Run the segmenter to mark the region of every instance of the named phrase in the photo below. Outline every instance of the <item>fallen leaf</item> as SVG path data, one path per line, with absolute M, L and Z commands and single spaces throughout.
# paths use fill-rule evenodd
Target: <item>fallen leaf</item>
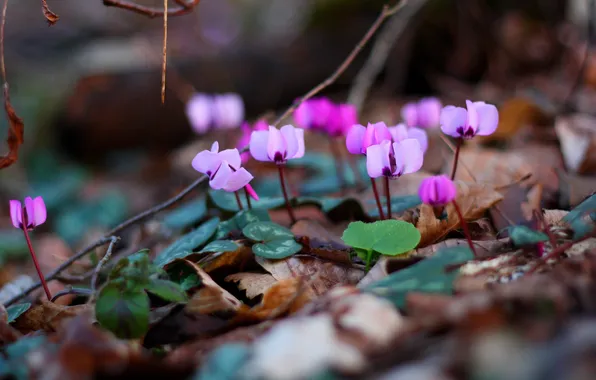
M 278 281 L 270 274 L 242 272 L 230 275 L 225 278 L 225 281 L 238 282 L 238 289 L 246 291 L 246 295 L 250 300 L 264 293 Z
M 480 218 L 491 207 L 503 199 L 502 195 L 494 189 L 493 185 L 483 184 L 467 184 L 457 180 L 458 191 L 456 200 L 461 210 L 465 220 L 474 220 Z M 437 241 L 453 230 L 460 226 L 460 221 L 452 204 L 446 205 L 446 210 L 448 215 L 447 220 L 440 221 L 435 216 L 431 206 L 425 204 L 420 207 L 420 214 L 416 226 L 421 234 L 421 240 L 418 247 L 424 247 Z
M 203 268 L 205 272 L 210 273 L 218 269 L 225 268 L 240 268 L 241 271 L 244 266 L 254 259 L 254 255 L 251 248 L 243 245 L 244 244 L 239 244 L 238 248 L 232 252 L 215 252 L 199 259 L 198 264 Z
M 9 87 L 8 83 L 4 83 L 3 91 L 4 97 L 4 106 L 9 124 L 7 136 L 7 144 L 9 152 L 3 156 L 0 157 L 0 169 L 8 167 L 17 161 L 19 148 L 24 142 L 24 125 L 23 121 L 16 113 L 10 102 L 9 91 Z
M 17 318 L 13 324 L 15 328 L 24 334 L 34 331 L 40 330 L 49 331 L 57 331 L 62 322 L 92 309 L 92 306 L 87 304 L 71 306 L 65 306 L 56 304 L 42 298 L 41 304 L 33 306 L 28 310 Z
M 308 279 L 308 287 L 316 296 L 320 296 L 336 285 L 340 284 L 345 285 L 356 284 L 364 275 L 364 270 L 332 262 L 327 262 L 318 258 L 304 255 L 296 255 L 282 260 L 270 260 L 258 257 L 255 260 L 278 281 L 300 277 Z
M 505 152 L 493 149 L 480 149 L 476 147 L 465 147 L 460 150 L 459 163 L 455 179 L 468 182 L 488 183 L 495 187 L 505 186 L 517 181 L 527 176 L 532 173 L 532 168 L 527 162 L 524 157 L 518 154 L 514 154 L 510 151 Z M 452 168 L 452 159 L 444 163 L 443 173 L 450 173 Z M 465 164 L 470 171 L 466 170 L 462 167 L 462 163 Z M 474 178 L 471 177 L 470 172 L 473 174 Z
M 320 223 L 316 221 L 312 220 L 299 220 L 292 226 L 291 231 L 298 237 L 303 236 L 307 236 L 311 240 L 315 240 L 326 243 L 332 243 L 341 246 L 345 246 L 341 238 L 341 234 L 335 234 L 330 231 L 324 226 Z
M 569 228 L 569 227 L 566 222 L 563 221 L 563 218 L 570 212 L 566 210 L 544 210 L 543 213 L 545 221 L 550 225 L 560 226 Z
M 59 16 L 50 10 L 49 8 L 46 0 L 42 0 L 42 9 L 44 16 L 48 22 L 50 26 L 54 24 L 58 21 L 59 17 Z
M 570 171 L 582 174 L 592 174 L 596 173 L 596 149 L 593 148 L 596 143 L 596 118 L 586 114 L 575 114 L 568 116 L 562 116 L 557 119 L 555 125 L 555 129 L 559 138 L 561 149 L 565 164 Z
M 194 270 L 201 280 L 201 286 L 193 295 L 186 306 L 186 310 L 190 313 L 208 314 L 218 312 L 236 312 L 242 306 L 242 302 L 220 286 L 198 265 L 188 260 L 180 260 Z

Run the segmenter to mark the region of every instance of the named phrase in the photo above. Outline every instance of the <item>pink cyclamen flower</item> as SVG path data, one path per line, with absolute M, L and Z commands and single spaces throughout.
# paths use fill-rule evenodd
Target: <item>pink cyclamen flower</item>
M 23 229 L 23 224 L 26 219 L 26 228 L 30 230 L 42 224 L 46 221 L 47 213 L 46 207 L 42 197 L 39 196 L 35 198 L 26 197 L 24 201 L 25 205 L 23 209 L 21 202 L 17 200 L 10 200 L 10 213 L 13 226 L 19 229 Z
M 434 207 L 439 207 L 444 206 L 451 202 L 456 198 L 457 190 L 454 182 L 450 180 L 448 176 L 444 175 L 440 175 L 427 178 L 422 181 L 419 188 L 419 195 L 423 203 L 428 204 Z
M 233 93 L 228 93 L 226 94 L 216 95 L 213 100 L 213 106 L 212 113 L 213 123 L 216 128 L 227 129 L 238 127 L 244 119 L 245 111 L 244 103 L 240 95 Z
M 403 119 L 407 126 L 411 127 L 428 128 L 432 128 L 439 125 L 442 105 L 439 99 L 432 97 L 420 99 L 418 102 L 412 102 L 408 103 L 402 107 L 401 114 Z
M 186 104 L 185 111 L 189 122 L 194 131 L 198 134 L 203 134 L 208 130 L 212 122 L 212 118 L 213 98 L 207 94 L 197 93 L 190 98 Z
M 426 152 L 428 145 L 428 136 L 425 130 L 420 128 L 412 127 L 408 128 L 405 124 L 401 123 L 393 127 L 388 128 L 394 141 L 402 141 L 406 139 L 411 138 L 418 140 L 419 143 L 423 152 Z
M 242 134 L 240 138 L 237 143 L 236 148 L 239 150 L 241 150 L 248 146 L 250 142 L 250 137 L 253 131 L 264 130 L 268 130 L 268 125 L 266 121 L 261 119 L 254 123 L 252 128 L 248 122 L 244 122 L 241 127 Z M 243 165 L 248 161 L 250 157 L 249 151 L 241 153 L 241 161 Z
M 499 117 L 497 108 L 493 105 L 481 101 L 477 102 L 473 102 L 466 100 L 467 109 L 453 106 L 447 106 L 442 110 L 440 120 L 441 130 L 446 134 L 456 138 L 470 139 L 477 135 L 485 136 L 491 134 L 497 129 Z
M 369 146 L 366 153 L 367 159 L 367 172 L 371 178 L 376 178 L 382 176 L 390 178 L 396 178 L 406 174 L 417 172 L 422 167 L 423 159 L 423 153 L 418 141 L 414 139 L 407 139 L 397 142 L 393 142 L 386 140 L 376 145 Z
M 229 192 L 234 192 L 248 185 L 253 177 L 246 169 L 241 167 L 241 159 L 238 149 L 227 149 L 219 152 L 219 146 L 218 142 L 214 142 L 210 150 L 205 150 L 198 153 L 192 161 L 192 165 L 195 170 L 208 176 L 210 185 L 214 190 L 222 189 Z
M 304 156 L 305 147 L 304 144 L 304 130 L 287 124 L 280 129 L 270 126 L 268 131 L 253 131 L 251 135 L 250 144 L 250 153 L 257 161 L 270 161 L 279 164 L 284 164 L 288 159 L 300 158 Z
M 369 123 L 367 127 L 360 125 L 354 125 L 349 131 L 346 137 L 346 145 L 349 152 L 353 154 L 366 154 L 367 148 L 373 145 L 377 145 L 386 140 L 391 141 L 392 137 L 390 132 L 385 123 L 380 122 L 373 124 Z
M 328 129 L 328 133 L 330 136 L 337 137 L 346 135 L 351 128 L 358 122 L 357 117 L 357 111 L 355 106 L 350 104 L 339 104 L 336 108 L 331 122 Z
M 335 106 L 331 100 L 324 97 L 314 98 L 302 102 L 298 108 L 294 112 L 294 118 L 298 126 L 304 129 L 311 129 L 325 132 L 335 116 Z

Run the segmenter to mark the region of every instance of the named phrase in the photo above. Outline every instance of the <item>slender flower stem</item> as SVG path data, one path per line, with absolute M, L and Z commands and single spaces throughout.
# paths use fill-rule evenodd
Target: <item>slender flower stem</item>
M 464 218 L 460 208 L 456 201 L 454 200 L 453 199 L 452 203 L 458 216 L 460 220 L 461 225 L 467 240 L 469 247 L 473 253 L 475 258 L 479 258 L 473 244 L 467 223 Z
M 389 177 L 384 177 L 385 192 L 387 207 L 387 219 L 392 219 L 391 202 L 390 186 L 389 181 Z
M 279 176 L 283 194 L 285 199 L 287 211 L 291 221 L 291 225 L 296 223 L 296 218 L 293 211 L 290 201 L 288 197 L 286 188 L 285 184 L 284 175 L 283 171 L 284 165 L 280 164 L 278 164 Z
M 330 144 L 330 149 L 334 158 L 336 169 L 336 173 L 338 180 L 339 186 L 342 193 L 345 189 L 345 179 L 343 175 L 343 164 L 341 158 L 341 152 L 338 148 L 336 144 L 336 140 L 333 136 L 328 136 L 329 146 Z
M 384 221 L 385 217 L 381 204 L 379 195 L 376 184 L 375 179 L 371 177 L 371 181 L 372 187 L 374 194 L 379 213 L 379 216 L 382 221 L 383 219 Z
M 463 139 L 459 138 L 460 139 L 457 139 L 455 154 L 452 169 L 451 176 L 451 180 L 454 180 L 456 173 L 458 163 L 459 155 Z
M 44 276 L 41 270 L 32 245 L 30 239 L 26 226 L 25 227 L 26 221 L 22 221 L 24 222 L 23 230 L 26 241 L 36 270 L 40 279 L 40 281 L 43 287 L 47 297 L 51 301 L 52 297 Z
M 244 187 L 244 191 L 247 203 L 248 209 L 251 210 L 252 210 L 252 206 L 250 196 L 246 187 Z
M 243 210 L 243 206 L 241 202 L 240 197 L 238 193 L 238 191 L 236 191 L 234 192 L 237 203 L 239 210 Z

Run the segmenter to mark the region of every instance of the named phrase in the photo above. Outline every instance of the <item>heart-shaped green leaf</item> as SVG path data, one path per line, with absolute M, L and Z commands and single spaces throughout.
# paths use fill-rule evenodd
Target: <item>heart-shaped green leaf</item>
M 206 245 L 203 249 L 199 251 L 199 253 L 216 252 L 232 252 L 238 249 L 238 245 L 234 241 L 228 240 L 215 240 Z
M 149 298 L 143 289 L 128 289 L 123 291 L 120 287 L 114 284 L 108 283 L 99 293 L 95 308 L 96 318 L 103 327 L 111 331 L 118 337 L 124 339 L 132 339 L 141 337 L 147 331 L 149 324 Z
M 204 223 L 196 229 L 184 235 L 162 251 L 154 260 L 154 264 L 160 267 L 163 267 L 169 263 L 176 259 L 183 258 L 193 253 L 194 250 L 204 244 L 215 232 L 219 223 L 219 218 L 213 218 Z
M 466 246 L 458 246 L 444 249 L 439 251 L 434 255 L 415 264 L 406 268 L 393 273 L 386 277 L 365 287 L 363 290 L 387 299 L 395 304 L 398 308 L 403 308 L 405 305 L 406 296 L 408 292 L 420 292 L 444 294 L 453 294 L 453 282 L 458 274 L 458 270 L 453 270 L 449 272 L 445 271 L 446 267 L 450 265 L 466 262 L 474 258 L 472 251 Z
M 520 225 L 516 226 L 509 227 L 509 235 L 514 246 L 518 247 L 536 244 L 540 242 L 547 241 L 549 238 L 545 233 L 538 231 L 533 230 L 526 226 Z
M 244 210 L 239 212 L 233 217 L 228 220 L 223 222 L 219 224 L 215 238 L 219 240 L 229 236 L 230 233 L 234 231 L 240 231 L 248 224 L 260 221 L 270 221 L 270 217 L 268 211 L 265 209 L 253 209 L 251 210 Z
M 207 208 L 205 196 L 201 196 L 200 198 L 186 203 L 171 211 L 165 215 L 163 222 L 166 227 L 173 229 L 181 230 L 189 227 L 200 221 L 207 213 Z
M 410 223 L 398 220 L 384 220 L 372 223 L 352 222 L 344 232 L 342 236 L 342 240 L 351 247 L 366 250 L 371 250 L 385 255 L 394 256 L 408 252 L 416 247 L 420 241 L 421 236 L 418 230 Z
M 14 322 L 17 318 L 25 312 L 31 307 L 31 303 L 18 303 L 20 304 L 15 304 L 8 307 L 6 309 L 8 316 L 8 318 L 7 322 L 10 323 Z
M 187 297 L 185 292 L 181 286 L 174 282 L 165 280 L 157 279 L 153 279 L 149 284 L 145 286 L 145 290 L 156 295 L 161 298 L 167 301 L 178 302 L 183 302 L 187 301 Z
M 289 230 L 273 222 L 256 222 L 250 224 L 243 228 L 242 233 L 248 238 L 257 243 L 252 246 L 253 254 L 270 259 L 280 259 L 291 256 L 301 250 L 302 246 L 295 241 L 293 233 Z

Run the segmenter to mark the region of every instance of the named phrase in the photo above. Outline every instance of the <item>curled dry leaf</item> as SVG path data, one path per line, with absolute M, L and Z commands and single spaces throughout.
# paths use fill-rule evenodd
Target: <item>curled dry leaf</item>
M 247 264 L 249 260 L 253 260 L 254 255 L 251 248 L 243 245 L 237 242 L 239 248 L 232 252 L 218 252 L 212 253 L 199 260 L 198 262 L 206 273 L 210 273 L 217 269 L 225 267 L 238 268 L 242 269 L 243 266 Z
M 56 304 L 42 298 L 41 304 L 32 307 L 17 318 L 13 324 L 15 328 L 24 334 L 38 330 L 51 331 L 57 331 L 60 325 L 65 321 L 85 312 L 92 310 L 92 306 L 87 304 L 71 306 L 65 306 Z
M 19 148 L 24 143 L 24 125 L 23 121 L 16 113 L 10 102 L 8 83 L 5 83 L 3 88 L 4 100 L 4 106 L 8 121 L 7 145 L 9 150 L 8 153 L 0 157 L 0 169 L 10 166 L 17 160 Z
M 246 291 L 246 295 L 250 300 L 264 293 L 278 281 L 270 274 L 243 272 L 229 275 L 225 279 L 225 281 L 238 282 L 238 289 Z
M 241 301 L 217 284 L 199 265 L 187 260 L 180 260 L 193 269 L 201 280 L 201 284 L 199 290 L 194 293 L 185 308 L 187 312 L 192 313 L 206 314 L 218 312 L 236 312 L 242 305 Z
M 494 189 L 493 185 L 483 184 L 467 184 L 457 180 L 458 194 L 456 200 L 461 210 L 465 220 L 472 220 L 480 218 L 488 209 L 503 199 L 502 195 Z M 436 218 L 431 206 L 425 204 L 420 207 L 420 214 L 416 226 L 421 234 L 421 240 L 418 246 L 424 247 L 437 241 L 453 230 L 460 226 L 460 221 L 452 204 L 447 205 L 446 209 L 448 216 L 446 220 L 441 221 Z
M 59 17 L 59 16 L 50 10 L 47 3 L 47 0 L 42 0 L 42 9 L 44 16 L 48 22 L 50 26 L 54 24 L 58 21 Z
M 270 260 L 259 257 L 256 257 L 257 263 L 270 273 L 278 281 L 294 278 L 301 277 L 308 279 L 308 287 L 317 297 L 325 293 L 330 289 L 338 284 L 347 285 L 358 283 L 364 275 L 364 270 L 333 262 L 328 262 L 314 257 L 303 255 L 296 255 L 282 260 Z
M 596 118 L 586 114 L 576 114 L 568 116 L 562 116 L 557 119 L 555 125 L 555 129 L 559 138 L 561 149 L 565 164 L 570 171 L 581 174 L 596 173 L 596 150 L 594 146 L 596 143 Z

